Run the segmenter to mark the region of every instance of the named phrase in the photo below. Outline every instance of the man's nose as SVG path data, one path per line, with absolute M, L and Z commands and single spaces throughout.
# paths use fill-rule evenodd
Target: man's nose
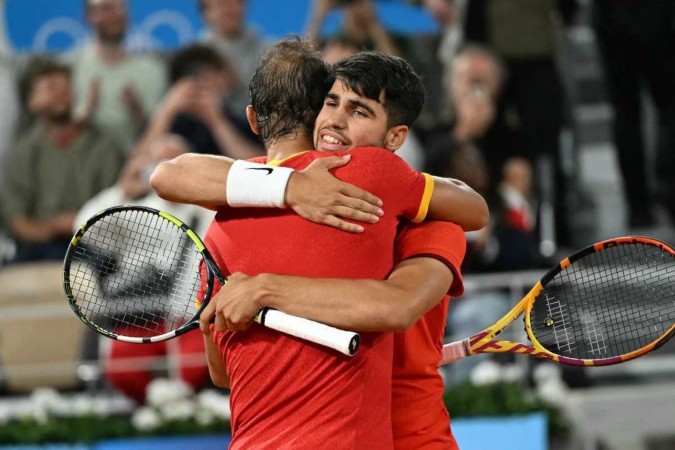
M 327 123 L 330 127 L 336 128 L 338 129 L 342 129 L 346 127 L 346 123 L 347 113 L 343 110 L 338 108 L 332 111 L 328 118 Z

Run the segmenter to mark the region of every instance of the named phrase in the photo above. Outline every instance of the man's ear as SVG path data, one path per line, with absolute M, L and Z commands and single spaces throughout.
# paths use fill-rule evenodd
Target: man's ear
M 409 132 L 409 128 L 405 125 L 400 125 L 390 128 L 387 132 L 384 142 L 384 148 L 393 152 L 397 150 L 402 146 L 405 141 L 407 137 Z
M 252 131 L 257 135 L 259 134 L 257 122 L 257 114 L 252 105 L 248 105 L 246 108 L 246 114 L 247 120 Z

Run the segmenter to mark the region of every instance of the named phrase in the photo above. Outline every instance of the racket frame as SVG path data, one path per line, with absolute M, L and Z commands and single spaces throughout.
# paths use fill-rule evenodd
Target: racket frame
M 163 211 L 159 211 L 153 208 L 134 205 L 123 205 L 108 208 L 99 212 L 87 220 L 77 231 L 72 238 L 64 258 L 63 273 L 63 285 L 65 294 L 71 308 L 82 322 L 97 332 L 109 338 L 131 343 L 149 343 L 165 341 L 199 327 L 199 316 L 208 303 L 213 291 L 214 277 L 218 277 L 223 285 L 226 281 L 218 269 L 203 242 L 192 229 L 177 218 Z M 194 316 L 179 328 L 160 335 L 149 337 L 137 337 L 121 335 L 101 327 L 91 321 L 82 313 L 72 292 L 70 281 L 70 272 L 71 262 L 75 251 L 82 237 L 93 225 L 107 216 L 127 210 L 145 212 L 160 216 L 169 221 L 182 230 L 192 241 L 201 254 L 206 267 L 207 281 L 205 288 L 204 301 L 199 305 Z
M 72 238 L 64 259 L 63 276 L 63 286 L 69 305 L 82 322 L 104 336 L 121 341 L 140 344 L 164 341 L 191 331 L 199 327 L 199 317 L 208 304 L 213 293 L 214 279 L 218 279 L 221 285 L 227 284 L 227 280 L 223 275 L 200 237 L 188 226 L 179 219 L 170 214 L 153 208 L 133 205 L 123 205 L 105 209 L 88 219 L 78 230 Z M 105 329 L 94 323 L 85 316 L 80 309 L 73 295 L 70 283 L 70 270 L 72 257 L 79 242 L 88 229 L 106 216 L 128 210 L 144 212 L 159 216 L 167 220 L 183 231 L 192 241 L 201 255 L 206 269 L 206 283 L 202 302 L 196 301 L 196 312 L 192 318 L 176 329 L 157 336 L 147 337 L 137 337 L 121 335 Z M 266 307 L 257 313 L 253 321 L 269 328 L 331 348 L 350 357 L 356 354 L 360 346 L 360 337 L 358 333 L 342 330 L 323 324 L 306 319 L 289 315 Z M 310 337 L 298 331 L 304 328 L 312 328 L 316 334 Z M 266 319 L 269 314 L 277 318 L 270 323 Z M 289 328 L 292 324 L 296 329 Z
M 641 348 L 625 354 L 608 358 L 590 359 L 581 359 L 568 357 L 553 353 L 542 346 L 533 334 L 531 320 L 531 311 L 537 297 L 548 283 L 559 273 L 563 271 L 575 261 L 587 255 L 607 248 L 625 244 L 640 243 L 655 246 L 675 256 L 675 251 L 666 244 L 653 238 L 637 236 L 628 236 L 602 241 L 581 250 L 566 258 L 547 272 L 511 310 L 493 325 L 467 339 L 444 345 L 443 351 L 444 357 L 440 364 L 446 364 L 465 357 L 482 353 L 504 353 L 525 354 L 567 365 L 580 366 L 603 366 L 621 363 L 636 358 L 660 347 L 675 335 L 675 322 L 666 332 L 653 342 Z M 494 340 L 522 314 L 525 314 L 525 331 L 532 345 L 506 340 Z

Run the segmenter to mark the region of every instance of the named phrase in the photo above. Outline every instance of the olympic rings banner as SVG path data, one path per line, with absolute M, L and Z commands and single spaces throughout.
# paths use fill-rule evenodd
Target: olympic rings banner
M 17 52 L 60 52 L 73 50 L 88 40 L 90 31 L 84 20 L 84 0 L 5 0 L 0 2 L 4 10 L 5 32 L 10 48 Z M 196 0 L 127 0 L 130 12 L 129 46 L 136 49 L 172 50 L 200 37 L 204 28 Z M 312 0 L 248 0 L 248 23 L 270 39 L 278 38 L 290 33 L 303 34 Z M 376 9 L 381 20 L 389 30 L 407 33 L 436 31 L 437 26 L 431 17 L 420 9 L 406 4 L 402 0 L 376 1 Z M 339 27 L 340 15 L 336 13 L 327 18 L 323 31 L 329 33 Z

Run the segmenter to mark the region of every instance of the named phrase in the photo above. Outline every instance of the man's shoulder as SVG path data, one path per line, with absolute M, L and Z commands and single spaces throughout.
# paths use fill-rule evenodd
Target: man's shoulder
M 397 155 L 392 151 L 381 147 L 370 146 L 366 147 L 356 147 L 344 153 L 350 154 L 359 159 L 366 158 L 372 158 L 384 161 L 394 161 L 398 163 L 406 164 L 404 160 Z
M 33 146 L 42 142 L 46 142 L 46 136 L 43 124 L 37 118 L 33 123 L 23 130 L 18 133 L 15 139 L 16 144 L 14 146 L 19 147 Z

